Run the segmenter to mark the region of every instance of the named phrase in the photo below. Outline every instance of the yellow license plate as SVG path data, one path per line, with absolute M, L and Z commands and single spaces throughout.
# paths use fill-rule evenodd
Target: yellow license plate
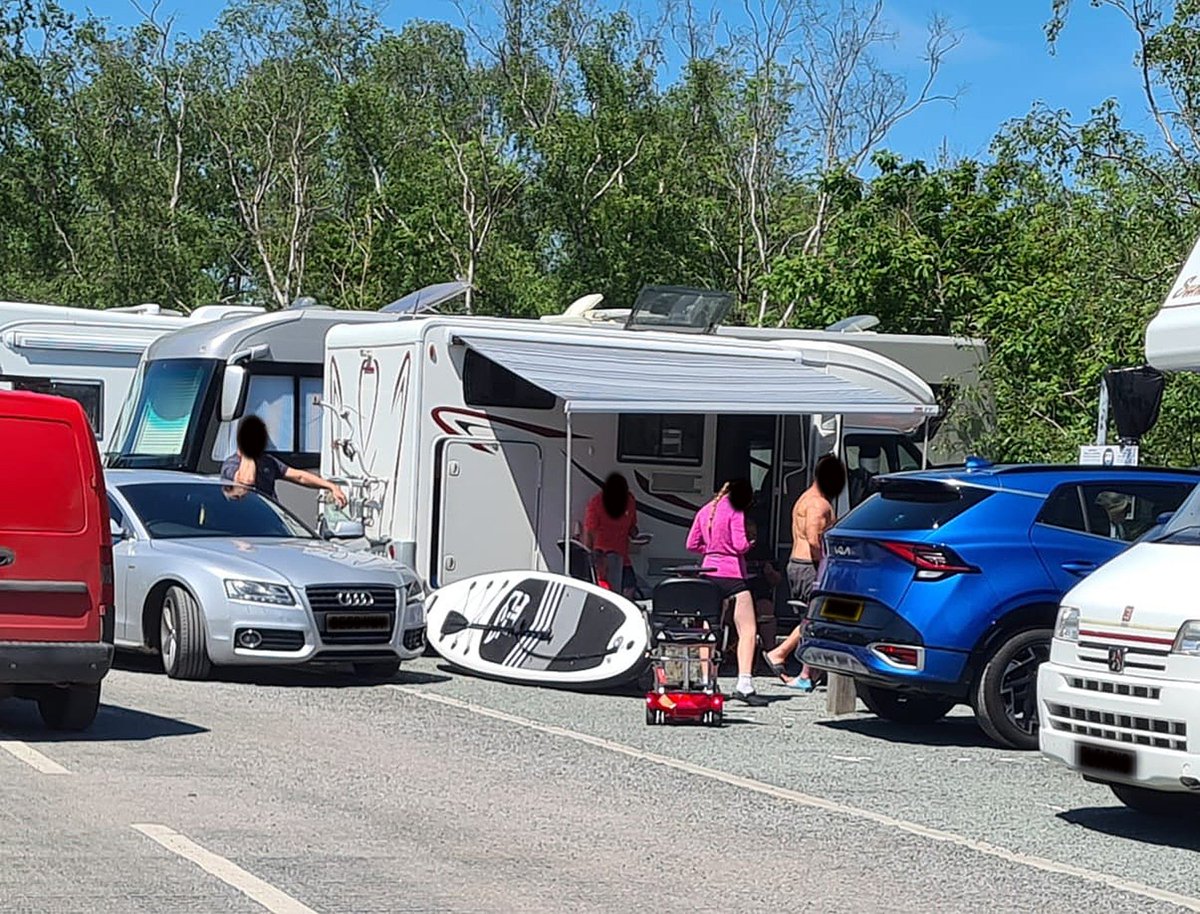
M 849 623 L 856 623 L 860 620 L 864 610 L 864 605 L 862 601 L 850 600 L 835 598 L 827 598 L 821 605 L 820 616 L 831 621 Z

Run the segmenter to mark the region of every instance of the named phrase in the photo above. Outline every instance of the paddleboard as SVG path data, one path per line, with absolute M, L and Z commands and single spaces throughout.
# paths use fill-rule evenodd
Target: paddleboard
M 513 571 L 487 574 L 454 582 L 435 591 L 426 601 L 427 640 L 439 655 L 458 667 L 483 676 L 517 682 L 554 686 L 590 687 L 619 684 L 637 677 L 645 667 L 650 634 L 645 616 L 635 604 L 620 595 L 580 580 L 549 572 Z

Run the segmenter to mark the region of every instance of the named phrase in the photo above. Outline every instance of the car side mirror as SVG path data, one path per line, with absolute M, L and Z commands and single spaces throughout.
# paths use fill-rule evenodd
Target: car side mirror
M 1170 522 L 1174 515 L 1174 512 L 1165 512 L 1158 515 L 1156 519 L 1156 525 L 1163 526 Z
M 239 365 L 226 365 L 223 373 L 220 406 L 220 415 L 221 421 L 232 421 L 237 415 L 238 409 L 241 404 L 246 375 L 246 369 Z
M 114 543 L 121 541 L 127 537 L 127 533 L 121 524 L 115 520 L 110 518 L 110 535 Z
M 327 528 L 327 539 L 356 539 L 365 537 L 365 529 L 362 521 L 341 519 L 335 522 Z

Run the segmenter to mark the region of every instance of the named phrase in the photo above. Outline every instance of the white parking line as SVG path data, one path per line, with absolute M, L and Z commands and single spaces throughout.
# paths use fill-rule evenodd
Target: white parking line
M 1173 904 L 1190 911 L 1200 912 L 1200 898 L 1183 895 L 1113 875 L 1037 856 L 1014 851 L 986 842 L 868 810 L 855 807 L 641 749 L 599 737 L 536 721 L 490 708 L 392 683 L 389 687 L 412 697 L 566 739 L 751 791 L 795 804 L 867 821 L 936 841 L 970 849 L 988 856 L 1049 873 L 1070 876 L 1149 899 Z
M 165 826 L 154 824 L 133 824 L 131 827 L 177 855 L 195 864 L 231 887 L 241 892 L 274 914 L 317 914 L 313 910 L 265 881 L 242 869 L 227 859 L 207 850 L 186 837 Z
M 27 764 L 41 773 L 51 775 L 69 775 L 70 771 L 47 756 L 22 741 L 9 739 L 0 739 L 0 748 L 19 760 Z

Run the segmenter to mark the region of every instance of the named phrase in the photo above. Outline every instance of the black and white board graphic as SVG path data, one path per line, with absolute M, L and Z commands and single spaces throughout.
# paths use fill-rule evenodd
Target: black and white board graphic
M 643 669 L 649 638 L 648 625 L 640 608 L 622 596 L 576 579 L 545 572 L 515 571 L 487 574 L 455 582 L 435 591 L 426 602 L 428 640 L 441 657 L 462 668 L 485 676 L 535 684 L 573 686 L 612 684 L 636 677 Z

